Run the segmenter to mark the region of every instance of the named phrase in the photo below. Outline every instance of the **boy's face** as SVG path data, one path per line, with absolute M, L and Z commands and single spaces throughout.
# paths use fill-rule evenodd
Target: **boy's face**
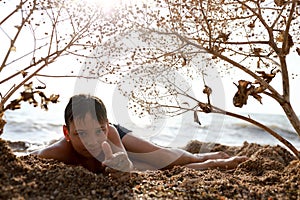
M 107 139 L 108 127 L 108 123 L 107 121 L 103 122 L 102 123 L 93 118 L 91 114 L 87 113 L 84 119 L 80 119 L 76 118 L 70 123 L 69 131 L 66 126 L 65 128 L 64 126 L 64 133 L 67 140 L 70 140 L 71 143 L 76 152 L 85 157 L 95 157 L 99 155 L 102 151 L 102 150 L 101 144 Z

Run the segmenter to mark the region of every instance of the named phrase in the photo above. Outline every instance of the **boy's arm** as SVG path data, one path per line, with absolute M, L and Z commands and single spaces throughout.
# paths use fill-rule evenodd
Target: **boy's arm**
M 187 167 L 199 170 L 216 168 L 219 169 L 231 169 L 235 168 L 241 163 L 247 160 L 249 158 L 245 156 L 235 156 L 227 159 L 221 159 L 207 160 L 203 162 L 193 163 L 185 165 Z
M 43 149 L 35 151 L 30 154 L 35 155 L 36 155 L 39 157 L 49 159 L 54 159 L 63 162 L 67 163 L 68 161 L 65 159 L 69 156 L 65 155 L 69 153 L 68 152 L 67 148 L 64 148 L 65 145 L 70 145 L 64 143 L 68 143 L 63 139 Z
M 131 159 L 147 163 L 157 169 L 168 168 L 172 167 L 176 165 L 184 165 L 195 162 L 199 161 L 201 160 L 194 155 L 188 152 L 181 149 L 176 148 L 164 148 L 142 139 L 135 136 L 129 133 L 123 137 L 122 142 L 128 154 Z
M 160 147 L 152 143 L 136 137 L 131 134 L 128 134 L 123 137 L 122 141 L 126 149 L 129 156 L 132 160 L 137 160 L 148 164 L 154 168 L 161 169 L 170 168 L 177 165 L 185 166 L 196 169 L 219 168 L 227 169 L 236 167 L 240 163 L 246 160 L 246 157 L 234 157 L 230 158 L 226 153 L 222 152 L 214 152 L 199 154 L 193 154 L 181 149 L 177 148 L 166 148 Z

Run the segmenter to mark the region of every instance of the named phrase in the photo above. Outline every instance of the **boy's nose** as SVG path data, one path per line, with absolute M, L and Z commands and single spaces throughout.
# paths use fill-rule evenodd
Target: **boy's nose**
M 100 139 L 95 136 L 89 136 L 91 137 L 85 138 L 84 142 L 87 147 L 94 148 L 99 147 L 100 143 L 99 140 Z
M 93 147 L 97 145 L 97 140 L 93 138 L 92 138 L 85 140 L 85 145 L 89 147 Z

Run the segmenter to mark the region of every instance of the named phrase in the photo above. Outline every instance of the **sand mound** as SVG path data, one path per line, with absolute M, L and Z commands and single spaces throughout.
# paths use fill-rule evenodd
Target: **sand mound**
M 241 164 L 234 170 L 227 171 L 211 170 L 198 171 L 182 167 L 175 167 L 169 170 L 161 170 L 133 173 L 130 176 L 126 181 L 120 181 L 107 175 L 92 173 L 81 167 L 73 167 L 51 160 L 40 159 L 34 156 L 16 157 L 8 147 L 6 142 L 0 139 L 0 149 L 1 153 L 0 158 L 0 199 L 177 199 L 279 199 L 300 199 L 300 161 L 298 160 L 285 149 L 279 146 L 263 146 L 255 144 L 244 143 L 243 147 L 229 147 L 217 144 L 209 146 L 209 144 L 202 143 L 198 141 L 192 141 L 184 148 L 193 153 L 199 152 L 200 147 L 204 144 L 212 151 L 224 151 L 232 155 L 245 155 L 249 156 L 249 160 Z

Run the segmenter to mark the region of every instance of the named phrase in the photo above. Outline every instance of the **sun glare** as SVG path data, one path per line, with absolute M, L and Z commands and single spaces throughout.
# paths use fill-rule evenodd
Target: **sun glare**
M 124 5 L 125 1 L 126 0 L 92 0 L 90 1 L 98 7 L 103 9 L 104 11 L 109 13 L 110 12 L 115 8 L 119 7 L 120 6 Z
M 120 0 L 108 0 L 110 1 L 104 0 L 92 0 L 93 4 L 94 3 L 98 6 L 105 9 L 109 9 L 108 10 L 113 8 L 115 3 Z
M 98 7 L 103 9 L 105 12 L 109 13 L 113 11 L 114 9 L 119 7 L 132 5 L 139 4 L 147 4 L 147 5 L 151 4 L 151 1 L 143 0 L 90 0 L 90 2 L 94 4 Z

